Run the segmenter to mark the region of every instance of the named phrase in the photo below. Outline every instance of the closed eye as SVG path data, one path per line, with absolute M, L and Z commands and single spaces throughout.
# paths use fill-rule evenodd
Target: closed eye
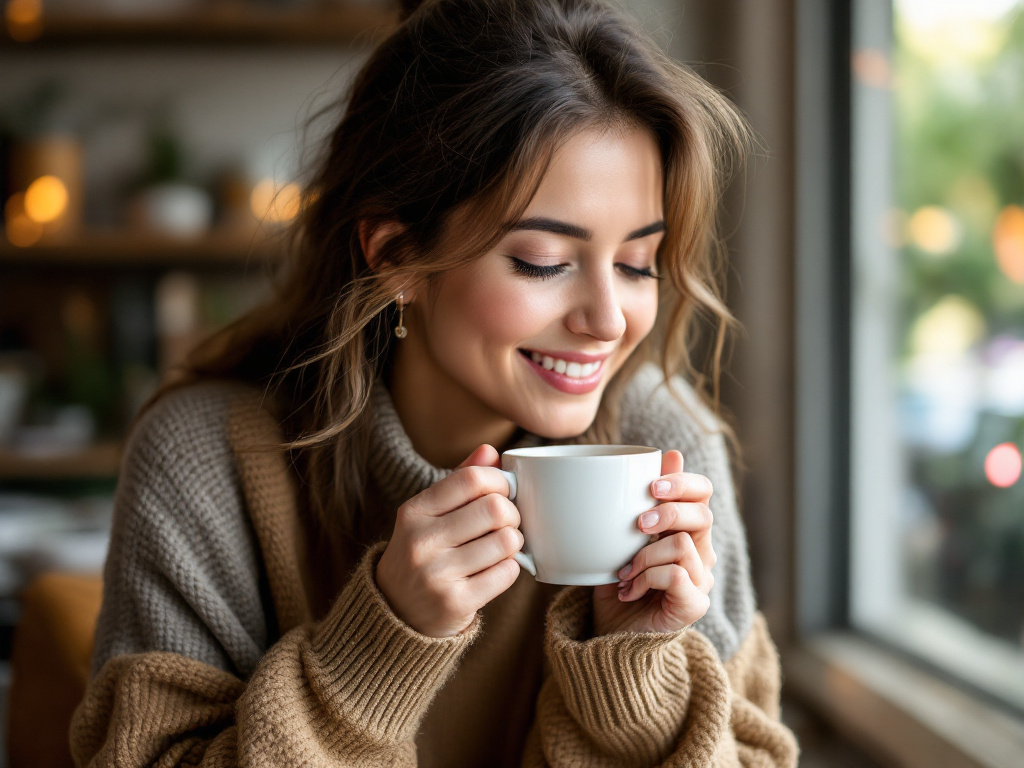
M 563 273 L 568 265 L 563 265 L 544 266 L 536 265 L 513 256 L 509 257 L 514 271 L 526 276 L 534 278 L 545 279 L 554 277 Z
M 619 264 L 618 266 L 625 274 L 629 279 L 636 280 L 645 279 L 643 278 L 662 280 L 662 276 L 655 274 L 650 267 L 638 268 L 623 264 Z
M 548 279 L 563 274 L 567 268 L 565 264 L 546 266 L 537 265 L 510 255 L 509 257 L 513 270 L 528 277 L 542 279 Z M 623 264 L 617 264 L 618 267 L 628 279 L 634 280 L 649 279 L 664 279 L 659 275 L 655 274 L 650 267 L 638 268 Z

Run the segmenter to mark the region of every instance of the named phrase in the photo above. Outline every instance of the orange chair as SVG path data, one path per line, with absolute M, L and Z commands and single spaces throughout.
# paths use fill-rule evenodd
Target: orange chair
M 24 592 L 22 614 L 14 633 L 11 662 L 12 678 L 9 697 L 8 752 L 10 768 L 71 768 L 73 764 L 69 744 L 69 730 L 72 714 L 83 696 L 89 677 L 89 664 L 93 646 L 95 628 L 102 599 L 102 578 L 98 575 L 55 573 L 42 574 L 34 579 Z

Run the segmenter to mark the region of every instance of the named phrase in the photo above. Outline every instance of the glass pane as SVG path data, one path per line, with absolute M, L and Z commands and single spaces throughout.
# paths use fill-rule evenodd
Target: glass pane
M 855 311 L 853 377 L 855 395 L 853 613 L 856 622 L 960 674 L 1015 705 L 1024 707 L 1024 481 L 1020 481 L 1024 425 L 1024 0 L 894 0 L 885 33 L 875 15 L 885 3 L 860 2 L 855 23 L 854 88 Z

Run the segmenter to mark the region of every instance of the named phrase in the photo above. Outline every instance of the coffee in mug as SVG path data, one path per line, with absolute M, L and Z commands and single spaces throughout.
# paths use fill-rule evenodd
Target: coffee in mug
M 642 532 L 637 525 L 639 515 L 659 503 L 651 494 L 651 484 L 661 476 L 662 452 L 657 448 L 625 445 L 569 445 L 513 449 L 502 454 L 502 470 L 510 485 L 510 497 L 519 509 L 525 545 L 514 558 L 540 582 L 570 585 L 595 585 L 619 582 L 617 572 L 651 541 L 651 536 Z

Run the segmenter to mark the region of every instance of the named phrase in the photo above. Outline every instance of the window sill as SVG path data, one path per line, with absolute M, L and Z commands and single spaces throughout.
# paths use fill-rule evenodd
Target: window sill
M 884 763 L 912 768 L 929 766 L 1004 768 L 1019 768 L 1024 750 L 1024 721 L 911 664 L 901 657 L 851 632 L 814 635 L 782 653 L 787 690 L 822 714 L 835 728 Z

